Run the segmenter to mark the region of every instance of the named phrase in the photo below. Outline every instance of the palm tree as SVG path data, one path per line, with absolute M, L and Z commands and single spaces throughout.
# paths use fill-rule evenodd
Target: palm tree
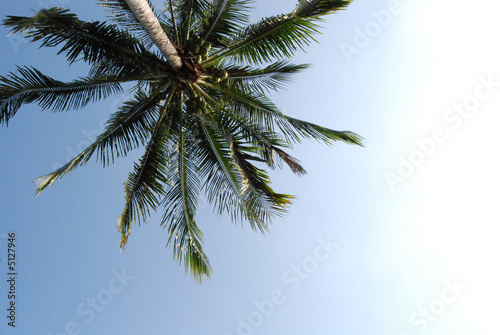
M 37 179 L 37 195 L 58 179 L 94 157 L 104 166 L 113 163 L 115 158 L 125 156 L 133 149 L 144 148 L 144 155 L 134 166 L 125 184 L 125 207 L 117 222 L 121 237 L 120 248 L 125 246 L 133 224 L 144 222 L 152 210 L 162 210 L 161 224 L 168 232 L 167 246 L 172 246 L 175 258 L 199 281 L 211 274 L 209 261 L 203 250 L 202 233 L 196 223 L 197 198 L 203 192 L 219 214 L 228 213 L 232 220 L 248 222 L 254 230 L 265 232 L 274 218 L 285 213 L 293 196 L 275 192 L 265 168 L 276 169 L 286 165 L 299 176 L 306 172 L 297 159 L 285 151 L 306 137 L 331 145 L 336 141 L 362 146 L 362 138 L 355 133 L 330 129 L 285 115 L 266 96 L 271 91 L 283 88 L 293 75 L 308 65 L 294 65 L 285 60 L 312 42 L 323 17 L 346 7 L 351 0 L 301 0 L 292 12 L 263 19 L 257 23 L 249 24 L 249 0 L 171 0 L 165 2 L 165 12 L 154 12 L 155 19 L 137 8 L 146 1 L 128 0 L 98 0 L 99 4 L 105 7 L 114 23 L 81 20 L 64 8 L 41 9 L 31 17 L 9 16 L 3 22 L 13 33 L 22 32 L 33 42 L 38 41 L 45 47 L 56 47 L 69 63 L 83 61 L 91 65 L 88 76 L 68 82 L 61 82 L 32 67 L 18 67 L 16 72 L 0 77 L 0 123 L 6 125 L 24 103 L 37 102 L 41 108 L 57 112 L 81 108 L 90 103 L 122 92 L 122 83 L 134 83 L 134 96 L 111 115 L 104 130 L 93 143 L 61 168 Z M 162 29 L 154 33 L 155 20 Z M 162 44 L 170 44 L 170 49 L 163 48 Z

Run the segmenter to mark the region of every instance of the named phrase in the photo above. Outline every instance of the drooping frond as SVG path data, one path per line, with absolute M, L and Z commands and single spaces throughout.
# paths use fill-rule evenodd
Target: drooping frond
M 254 63 L 258 64 L 273 61 L 273 59 L 279 59 L 291 57 L 297 49 L 302 49 L 315 40 L 313 36 L 319 33 L 317 21 L 320 21 L 323 16 L 342 9 L 349 4 L 352 0 L 310 0 L 312 1 L 301 0 L 295 10 L 290 13 L 266 18 L 245 28 L 229 41 L 227 47 L 223 49 L 218 53 L 214 55 L 213 59 L 208 61 L 207 65 L 224 57 L 230 56 L 236 61 Z
M 248 142 L 248 131 L 243 131 L 238 123 L 234 123 L 234 119 L 222 113 L 215 113 L 209 118 L 202 120 L 203 135 L 207 137 L 201 143 L 208 143 L 208 146 L 201 146 L 206 149 L 200 156 L 204 158 L 200 165 L 204 171 L 208 172 L 208 177 L 205 183 L 208 200 L 219 208 L 219 215 L 224 210 L 229 213 L 233 220 L 243 219 L 249 222 L 254 230 L 266 231 L 274 216 L 282 214 L 289 196 L 275 194 L 268 186 L 269 181 L 265 171 L 253 167 L 247 160 L 265 162 L 262 158 L 254 155 L 250 156 L 243 151 L 248 151 L 259 155 L 260 147 L 251 142 L 249 146 L 238 143 Z
M 78 109 L 85 106 L 89 103 L 97 101 L 122 91 L 120 81 L 127 81 L 126 78 L 110 78 L 90 77 L 84 78 L 67 83 L 61 82 L 43 74 L 37 69 L 30 67 L 18 67 L 19 76 L 11 72 L 7 77 L 0 76 L 0 123 L 7 123 L 16 113 L 22 104 L 37 102 L 42 109 L 51 109 L 54 111 L 63 111 L 71 109 Z
M 337 12 L 339 10 L 341 10 L 348 6 L 352 0 L 299 0 L 295 10 L 294 10 L 293 14 L 300 17 L 307 17 L 319 19 L 320 17 Z
M 274 169 L 277 167 L 281 167 L 283 162 L 290 167 L 293 172 L 300 176 L 304 175 L 306 172 L 297 159 L 287 153 L 279 148 L 291 148 L 290 144 L 284 140 L 280 134 L 259 124 L 254 124 L 248 119 L 242 118 L 227 110 L 227 115 L 235 126 L 234 132 L 239 134 L 240 138 L 247 143 L 253 143 L 258 146 L 262 158 L 268 166 Z
M 263 223 L 257 227 L 264 233 L 268 228 L 268 223 L 272 222 L 274 216 L 283 216 L 286 212 L 287 206 L 291 204 L 292 196 L 284 194 L 277 193 L 273 191 L 270 185 L 271 181 L 266 171 L 255 166 L 249 161 L 261 161 L 259 158 L 253 155 L 255 148 L 238 141 L 234 136 L 230 141 L 231 156 L 235 162 L 236 167 L 242 178 L 242 192 L 246 201 L 259 207 L 259 222 Z
M 241 177 L 235 169 L 230 156 L 229 147 L 224 137 L 216 131 L 202 122 L 200 125 L 201 130 L 200 135 L 200 152 L 199 159 L 200 173 L 206 177 L 203 187 L 208 201 L 216 207 L 218 214 L 228 213 L 233 221 L 247 220 L 252 225 L 258 224 L 258 220 L 254 210 L 252 204 L 246 203 L 241 193 Z
M 291 170 L 297 175 L 302 176 L 307 173 L 298 160 L 294 157 L 277 147 L 272 146 L 269 151 L 266 151 L 266 157 L 268 154 L 267 160 L 271 168 L 275 168 L 275 163 L 279 167 L 281 167 L 281 161 L 288 165 Z M 276 155 L 282 160 L 275 160 L 275 155 Z
M 165 149 L 168 145 L 169 140 L 170 124 L 172 120 L 174 109 L 170 104 L 175 86 L 173 86 L 166 102 L 162 109 L 144 153 L 139 162 L 134 165 L 134 171 L 131 172 L 125 185 L 125 207 L 123 213 L 118 219 L 118 227 L 121 232 L 121 236 L 120 248 L 123 248 L 127 242 L 128 236 L 130 232 L 132 223 L 140 224 L 141 220 L 144 221 L 149 214 L 151 209 L 156 210 L 165 192 L 165 186 L 168 181 L 165 163 L 167 159 L 167 153 Z
M 198 167 L 195 163 L 198 159 L 196 141 L 186 128 L 184 123 L 189 122 L 183 115 L 180 100 L 178 109 L 180 120 L 176 130 L 175 146 L 170 148 L 168 178 L 170 186 L 163 200 L 165 210 L 162 220 L 162 224 L 167 230 L 169 237 L 167 245 L 172 245 L 175 258 L 180 262 L 184 262 L 186 269 L 196 279 L 201 281 L 210 275 L 211 269 L 208 259 L 202 249 L 203 235 L 197 225 L 195 219 L 197 205 L 201 184 Z
M 158 116 L 157 97 L 149 97 L 139 91 L 132 100 L 125 102 L 119 110 L 110 117 L 102 134 L 99 135 L 93 143 L 65 165 L 49 174 L 39 177 L 36 181 L 37 196 L 39 194 L 54 182 L 73 170 L 77 167 L 86 164 L 93 155 L 105 166 L 113 162 L 115 157 L 126 156 L 128 152 L 144 144 L 149 136 Z

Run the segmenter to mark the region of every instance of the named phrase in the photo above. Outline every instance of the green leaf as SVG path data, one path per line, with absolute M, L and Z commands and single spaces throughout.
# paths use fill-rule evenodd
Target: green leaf
M 167 245 L 172 245 L 174 252 L 174 256 L 179 262 L 183 261 L 186 268 L 186 273 L 190 272 L 195 279 L 202 281 L 210 276 L 211 270 L 209 261 L 202 248 L 203 236 L 195 221 L 196 208 L 201 185 L 197 164 L 197 148 L 196 141 L 184 127 L 185 121 L 182 110 L 182 104 L 179 100 L 177 110 L 180 122 L 175 130 L 174 145 L 170 146 L 168 173 L 168 180 L 170 187 L 162 201 L 165 207 L 161 225 L 166 227 L 169 235 Z
M 140 225 L 141 218 L 143 222 L 150 213 L 150 209 L 156 210 L 160 202 L 160 198 L 165 195 L 165 186 L 168 181 L 165 163 L 167 160 L 167 153 L 165 150 L 169 143 L 170 126 L 172 118 L 166 114 L 172 114 L 174 109 L 170 102 L 173 96 L 174 86 L 161 112 L 152 134 L 151 138 L 148 143 L 144 154 L 138 163 L 134 164 L 134 171 L 130 173 L 127 181 L 125 184 L 125 208 L 118 220 L 118 226 L 121 232 L 122 236 L 119 248 L 123 248 L 127 242 L 133 221 Z
M 105 166 L 113 162 L 115 157 L 126 156 L 128 152 L 144 144 L 150 135 L 150 131 L 156 122 L 158 115 L 158 109 L 155 98 L 146 97 L 142 92 L 137 92 L 134 100 L 127 101 L 119 110 L 110 117 L 102 134 L 99 135 L 94 142 L 62 167 L 46 175 L 39 177 L 36 181 L 37 196 L 58 179 L 59 179 L 79 166 L 85 165 L 94 154 L 96 155 L 98 160 Z
M 39 10 L 33 17 L 9 16 L 3 22 L 4 26 L 11 27 L 11 32 L 26 32 L 26 38 L 30 38 L 32 42 L 42 40 L 41 46 L 54 47 L 62 45 L 58 53 L 64 54 L 70 64 L 80 59 L 91 64 L 113 60 L 133 60 L 139 54 L 147 51 L 139 42 L 139 41 L 128 34 L 117 29 L 115 25 L 111 25 L 97 21 L 93 22 L 86 22 L 79 20 L 75 14 L 69 13 L 67 9 L 53 8 Z
M 0 123 L 8 124 L 8 121 L 15 115 L 22 104 L 37 102 L 43 110 L 50 109 L 54 111 L 62 111 L 81 108 L 92 102 L 95 102 L 122 91 L 119 81 L 126 82 L 127 78 L 108 78 L 92 77 L 84 78 L 67 83 L 61 82 L 43 74 L 38 70 L 32 67 L 18 67 L 19 75 L 11 73 L 6 77 L 0 76 Z
M 291 80 L 293 75 L 307 68 L 309 65 L 306 64 L 296 65 L 291 64 L 286 61 L 278 61 L 261 69 L 257 69 L 249 67 L 240 68 L 236 66 L 228 67 L 227 70 L 229 74 L 227 81 L 227 85 L 231 86 L 235 86 L 241 89 L 248 88 L 252 91 L 255 91 L 263 93 L 274 91 L 284 90 L 286 86 Z
M 252 1 L 246 0 L 215 0 L 210 6 L 209 13 L 204 22 L 200 36 L 211 43 L 213 47 L 225 47 L 228 45 L 225 41 L 237 31 L 241 30 L 248 22 L 250 18 L 249 12 Z
M 249 25 L 228 42 L 227 47 L 223 49 L 217 54 L 208 63 L 219 60 L 224 57 L 231 56 L 236 62 L 246 62 L 258 64 L 272 61 L 275 59 L 289 58 L 293 56 L 296 50 L 301 49 L 308 45 L 315 40 L 313 36 L 319 33 L 317 22 L 320 21 L 322 16 L 329 14 L 342 9 L 349 4 L 352 0 L 314 0 L 312 1 L 300 1 L 296 9 L 292 13 L 265 18 L 257 23 Z

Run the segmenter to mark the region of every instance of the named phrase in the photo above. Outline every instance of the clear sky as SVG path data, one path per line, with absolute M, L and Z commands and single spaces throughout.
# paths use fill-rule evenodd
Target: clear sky
M 125 98 L 112 98 L 78 111 L 54 114 L 26 104 L 0 133 L 0 279 L 0 333 L 30 335 L 92 334 L 331 335 L 499 334 L 498 241 L 499 162 L 497 145 L 500 99 L 498 0 L 466 1 L 356 0 L 344 11 L 327 17 L 319 42 L 296 56 L 296 63 L 312 63 L 313 67 L 299 75 L 286 91 L 274 95 L 274 101 L 287 114 L 341 130 L 352 130 L 366 137 L 366 148 L 338 144 L 333 148 L 307 141 L 293 151 L 309 173 L 301 179 L 286 171 L 272 174 L 276 189 L 298 196 L 287 217 L 277 219 L 266 237 L 216 216 L 203 200 L 197 217 L 205 236 L 205 248 L 214 269 L 213 279 L 201 285 L 188 278 L 172 259 L 172 249 L 165 249 L 166 237 L 155 216 L 133 230 L 126 250 L 120 254 L 116 218 L 123 210 L 123 184 L 140 150 L 105 169 L 91 163 L 64 177 L 38 197 L 34 197 L 34 179 L 62 165 L 102 129 L 103 122 Z M 15 65 L 32 65 L 57 79 L 69 80 L 86 74 L 86 65 L 69 66 L 50 49 L 40 49 L 0 28 L 0 75 L 15 70 Z M 86 20 L 105 20 L 104 10 L 91 1 L 61 0 L 26 0 L 3 2 L 0 15 L 30 15 L 30 10 L 53 5 L 66 6 Z M 7 233 L 16 233 L 16 328 L 8 327 L 9 290 L 7 262 Z M 252 19 L 293 10 L 296 0 L 256 1 Z

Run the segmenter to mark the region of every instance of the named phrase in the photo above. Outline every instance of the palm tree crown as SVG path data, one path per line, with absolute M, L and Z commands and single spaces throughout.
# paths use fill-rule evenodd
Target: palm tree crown
M 195 221 L 198 197 L 203 192 L 219 214 L 228 213 L 232 220 L 248 222 L 254 230 L 266 231 L 273 218 L 284 214 L 293 196 L 275 192 L 264 167 L 279 168 L 284 164 L 299 176 L 306 172 L 299 162 L 285 151 L 305 137 L 331 144 L 336 141 L 362 146 L 362 137 L 349 131 L 336 131 L 288 116 L 279 111 L 265 94 L 282 87 L 296 73 L 304 69 L 307 65 L 295 65 L 283 60 L 313 42 L 323 16 L 345 8 L 351 0 L 300 0 L 293 12 L 262 19 L 258 23 L 249 24 L 250 0 L 166 0 L 164 12 L 155 12 L 161 38 L 155 37 L 137 10 L 138 0 L 98 0 L 99 4 L 105 7 L 114 23 L 81 20 L 66 9 L 58 8 L 42 9 L 31 17 L 9 16 L 3 22 L 14 32 L 24 32 L 26 37 L 47 47 L 56 47 L 69 63 L 83 61 L 91 65 L 88 76 L 69 82 L 58 81 L 31 67 L 18 67 L 17 72 L 0 77 L 0 123 L 6 125 L 24 103 L 37 102 L 43 110 L 62 111 L 81 108 L 90 103 L 122 92 L 122 83 L 135 83 L 134 96 L 110 116 L 105 128 L 93 143 L 61 168 L 37 179 L 37 195 L 56 180 L 95 157 L 104 166 L 140 147 L 144 148 L 144 155 L 134 166 L 125 184 L 125 207 L 117 222 L 121 237 L 120 247 L 125 247 L 133 223 L 145 222 L 151 210 L 162 210 L 161 224 L 168 232 L 168 245 L 172 246 L 175 258 L 199 281 L 211 274 L 209 261 L 203 250 L 202 234 Z M 169 42 L 173 49 L 157 51 L 153 46 Z

